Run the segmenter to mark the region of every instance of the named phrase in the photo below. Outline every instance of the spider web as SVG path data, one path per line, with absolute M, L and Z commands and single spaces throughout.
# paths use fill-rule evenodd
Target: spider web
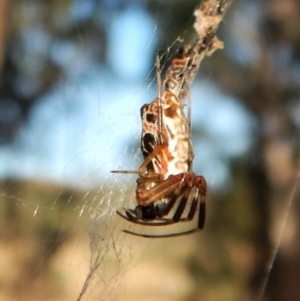
M 225 93 L 212 80 L 212 71 L 218 73 L 220 62 L 200 68 L 201 77 L 195 80 L 191 89 L 193 140 L 196 157 L 194 162 L 195 172 L 204 175 L 208 180 L 210 192 L 208 221 L 204 231 L 199 234 L 183 237 L 157 240 L 132 237 L 121 232 L 127 225 L 114 214 L 119 207 L 134 208 L 135 175 L 111 175 L 110 170 L 136 170 L 142 160 L 139 149 L 140 127 L 139 108 L 156 97 L 155 68 L 149 74 L 135 68 L 147 56 L 149 61 L 153 60 L 160 34 L 159 19 L 165 12 L 158 7 L 164 4 L 158 0 L 156 19 L 143 24 L 149 27 L 142 52 L 132 54 L 133 61 L 124 50 L 111 57 L 111 61 L 119 59 L 112 68 L 119 66 L 117 79 L 111 70 L 106 70 L 99 76 L 96 65 L 88 64 L 86 72 L 80 77 L 74 78 L 64 87 L 58 87 L 36 107 L 29 124 L 20 135 L 18 142 L 28 151 L 18 155 L 18 145 L 4 157 L 9 162 L 16 158 L 12 168 L 4 163 L 2 169 L 6 168 L 11 176 L 4 182 L 1 195 L 3 199 L 3 222 L 5 226 L 3 237 L 16 238 L 3 240 L 3 270 L 9 275 L 3 286 L 14 287 L 0 297 L 4 300 L 29 300 L 90 300 L 94 299 L 117 300 L 237 300 L 248 297 L 252 300 L 264 300 L 268 280 L 272 275 L 275 261 L 281 251 L 290 250 L 296 235 L 297 216 L 291 213 L 298 195 L 299 176 L 290 175 L 292 185 L 273 196 L 278 201 L 269 209 L 275 216 L 281 211 L 279 220 L 270 223 L 270 231 L 273 235 L 270 255 L 266 257 L 260 268 L 261 275 L 265 273 L 252 292 L 249 282 L 255 261 L 254 239 L 250 240 L 253 224 L 240 221 L 256 215 L 248 200 L 249 188 L 242 180 L 247 177 L 249 170 L 238 170 L 238 178 L 241 182 L 238 188 L 230 164 L 231 160 L 238 162 L 245 157 L 253 160 L 252 166 L 260 165 L 259 159 L 246 155 L 253 147 L 253 136 L 257 126 L 252 114 L 234 98 Z M 190 23 L 168 45 L 169 49 L 162 50 L 162 57 L 169 58 L 183 40 L 191 41 L 188 33 L 192 26 L 192 16 L 197 0 L 192 6 Z M 55 152 L 66 153 L 57 161 L 32 161 L 31 153 L 34 148 L 37 158 L 54 156 Z M 243 29 L 230 23 L 230 14 L 220 26 L 228 25 L 224 37 L 236 34 L 234 30 Z M 23 170 L 19 175 L 21 179 L 33 174 L 35 180 L 25 185 L 21 180 L 14 180 L 15 174 L 10 171 Z M 119 14 L 114 18 L 129 18 L 142 12 L 133 6 L 124 14 Z M 268 146 L 278 148 L 289 158 L 289 149 L 285 149 L 283 143 Z M 84 122 L 79 125 L 76 116 L 85 106 Z M 120 31 L 119 37 L 126 35 L 118 23 L 113 30 Z M 245 7 L 236 8 L 233 4 L 230 10 L 242 12 Z M 48 178 L 52 184 L 39 183 L 43 178 Z M 21 266 L 16 273 L 9 272 L 16 265 Z M 249 59 L 257 49 L 253 49 L 245 57 Z M 224 42 L 227 48 L 233 47 L 229 40 Z M 233 213 L 245 212 L 240 219 Z M 275 163 L 268 157 L 269 166 L 274 167 Z M 56 125 L 47 126 L 54 117 Z M 71 86 L 78 86 L 76 93 L 72 92 Z M 284 181 L 274 176 L 274 183 Z M 233 194 L 233 190 L 242 190 L 241 194 Z M 83 47 L 89 41 L 82 40 Z M 27 294 L 20 296 L 18 290 Z M 220 195 L 226 196 L 220 201 Z

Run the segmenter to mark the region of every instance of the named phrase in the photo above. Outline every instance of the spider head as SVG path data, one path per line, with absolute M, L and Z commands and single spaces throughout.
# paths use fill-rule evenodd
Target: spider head
M 145 220 L 152 220 L 163 217 L 165 214 L 165 210 L 168 204 L 166 203 L 162 203 L 160 204 L 152 204 L 148 206 L 142 206 L 138 205 L 134 210 L 136 215 L 138 219 Z
M 152 204 L 148 206 L 140 206 L 140 205 L 135 208 L 135 212 L 138 218 L 144 220 L 153 220 L 157 218 L 159 214 L 159 207 L 156 205 Z

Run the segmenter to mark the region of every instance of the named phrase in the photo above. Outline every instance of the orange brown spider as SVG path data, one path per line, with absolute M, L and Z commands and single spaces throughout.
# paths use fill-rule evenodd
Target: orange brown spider
M 192 144 L 190 138 L 190 123 L 183 110 L 184 103 L 183 99 L 179 100 L 175 94 L 166 89 L 150 104 L 144 105 L 141 109 L 142 124 L 141 147 L 144 158 L 144 162 L 140 166 L 138 171 L 139 177 L 137 180 L 136 199 L 138 206 L 134 209 L 125 209 L 126 216 L 117 210 L 117 214 L 128 221 L 141 225 L 152 226 L 164 226 L 180 222 L 193 220 L 196 212 L 198 209 L 198 222 L 197 227 L 185 232 L 163 235 L 145 235 L 124 230 L 124 232 L 139 236 L 150 237 L 166 237 L 182 235 L 192 233 L 203 229 L 205 218 L 205 206 L 206 184 L 204 177 L 195 175 L 191 170 L 193 157 Z M 181 85 L 186 89 L 186 80 L 182 80 L 181 72 L 187 74 L 187 68 L 185 63 L 181 71 L 178 67 L 178 61 L 183 52 L 178 52 L 177 56 L 171 62 L 176 62 L 177 76 L 178 74 L 181 82 L 176 85 Z M 182 90 L 176 87 L 174 78 L 172 76 L 172 87 L 179 90 L 180 95 L 184 95 Z M 166 218 L 175 205 L 178 204 L 172 218 Z M 174 65 L 171 66 L 166 74 L 174 75 Z M 184 217 L 182 217 L 184 210 L 190 204 L 188 214 Z M 168 77 L 164 84 L 165 88 L 169 82 Z M 157 70 L 159 63 L 157 60 Z M 183 92 L 187 95 L 187 91 Z
M 133 235 L 145 237 L 173 237 L 192 233 L 202 230 L 205 222 L 206 192 L 206 182 L 204 177 L 195 175 L 192 171 L 193 152 L 191 139 L 189 86 L 194 78 L 204 57 L 212 54 L 216 49 L 221 48 L 222 44 L 214 34 L 225 10 L 225 6 L 231 1 L 225 0 L 208 0 L 203 2 L 195 13 L 197 18 L 194 26 L 198 35 L 196 41 L 191 45 L 184 46 L 178 50 L 166 73 L 166 78 L 163 84 L 164 92 L 160 92 L 160 82 L 159 57 L 156 62 L 158 87 L 158 96 L 152 103 L 144 105 L 141 109 L 142 128 L 141 143 L 141 149 L 145 160 L 140 166 L 137 172 L 139 176 L 137 180 L 136 197 L 137 205 L 135 209 L 125 209 L 125 215 L 117 210 L 117 214 L 126 220 L 133 223 L 146 226 L 165 226 L 180 222 L 192 221 L 198 211 L 197 226 L 187 231 L 163 235 L 147 235 L 124 230 L 123 231 Z M 189 111 L 185 115 L 184 108 L 186 104 Z M 172 216 L 168 217 L 172 209 L 174 212 Z M 115 172 L 126 173 L 126 171 L 113 171 Z

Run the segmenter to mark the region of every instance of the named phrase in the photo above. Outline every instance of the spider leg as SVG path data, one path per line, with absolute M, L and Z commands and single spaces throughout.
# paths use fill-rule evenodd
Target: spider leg
M 206 189 L 207 191 L 206 181 L 204 177 L 202 176 L 196 176 L 193 180 L 193 185 L 197 187 L 197 203 L 199 203 L 199 210 L 198 223 L 198 227 L 199 229 L 203 229 L 205 221 L 206 201 Z
M 200 228 L 197 228 L 183 232 L 178 233 L 174 233 L 162 235 L 141 234 L 133 232 L 126 230 L 121 230 L 125 233 L 140 237 L 149 238 L 162 238 L 177 237 L 186 235 L 194 233 L 201 231 L 201 229 Z
M 147 175 L 147 165 L 160 153 L 165 149 L 167 148 L 167 145 L 161 144 L 162 145 L 157 145 L 155 149 L 145 158 L 144 162 L 140 165 L 138 170 L 140 175 Z
M 121 217 L 127 221 L 131 222 L 135 224 L 146 226 L 164 226 L 175 223 L 173 219 L 163 219 L 165 218 L 159 219 L 162 221 L 160 222 L 145 222 L 141 221 L 136 218 L 132 216 L 132 219 L 118 211 L 115 212 Z M 122 230 L 126 232 L 128 230 Z
M 175 213 L 173 217 L 174 222 L 179 222 L 179 221 L 186 206 L 188 199 L 190 191 L 190 188 L 186 189 L 185 189 L 183 194 L 182 195 L 180 202 Z
M 134 222 L 138 218 L 132 215 L 131 214 L 129 210 L 124 209 L 126 213 L 126 215 L 125 215 L 119 211 L 117 210 L 116 212 L 119 216 L 128 221 L 130 221 Z
M 168 203 L 164 208 L 159 211 L 158 216 L 161 217 L 168 215 L 170 211 L 173 207 L 179 196 L 179 193 L 175 193 Z M 165 219 L 168 220 L 170 219 Z
M 180 191 L 183 184 L 187 175 L 187 173 L 181 173 L 179 174 L 170 176 L 170 177 L 151 188 L 151 189 L 147 190 L 142 186 L 138 186 L 136 190 L 136 195 L 137 203 L 142 206 L 147 206 L 160 200 L 165 197 L 171 193 L 173 193 L 179 190 Z M 174 194 L 178 197 L 178 192 Z
M 126 215 L 117 210 L 116 213 L 121 217 L 127 221 L 131 222 L 135 224 L 146 226 L 163 226 L 175 223 L 173 219 L 162 218 L 158 219 L 162 222 L 148 222 L 150 221 L 145 222 L 140 220 L 140 217 L 137 216 L 135 211 L 135 210 L 130 209 L 126 209 L 124 208 Z M 135 216 L 130 213 L 134 213 L 136 216 Z
M 200 192 L 200 194 L 198 191 L 198 201 L 200 205 L 199 206 L 199 211 L 198 224 L 198 228 L 202 230 L 204 226 L 205 220 L 206 205 L 205 194 Z
M 132 220 L 136 220 L 140 219 L 140 217 L 138 213 L 139 212 L 134 211 L 136 210 L 129 209 L 125 209 L 126 217 L 127 215 L 128 219 Z

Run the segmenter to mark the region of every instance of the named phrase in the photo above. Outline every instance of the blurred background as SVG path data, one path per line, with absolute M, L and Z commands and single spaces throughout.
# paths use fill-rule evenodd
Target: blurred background
M 147 239 L 131 237 L 120 232 L 127 224 L 115 216 L 115 209 L 134 205 L 135 176 L 109 174 L 114 169 L 136 170 L 142 160 L 139 149 L 141 105 L 152 101 L 157 95 L 154 63 L 157 50 L 162 57 L 162 66 L 166 65 L 183 40 L 187 43 L 193 41 L 193 13 L 200 0 L 76 0 L 72 1 L 0 0 L 0 223 L 0 300 L 205 300 L 209 301 L 256 300 L 288 301 L 300 299 L 299 180 L 300 83 L 300 3 L 296 0 L 235 0 L 218 31 L 218 37 L 225 42 L 225 49 L 205 59 L 191 88 L 193 141 L 195 155 L 194 172 L 206 177 L 209 187 L 207 223 L 203 232 L 185 237 L 162 239 Z M 275 253 L 275 262 L 269 265 Z

